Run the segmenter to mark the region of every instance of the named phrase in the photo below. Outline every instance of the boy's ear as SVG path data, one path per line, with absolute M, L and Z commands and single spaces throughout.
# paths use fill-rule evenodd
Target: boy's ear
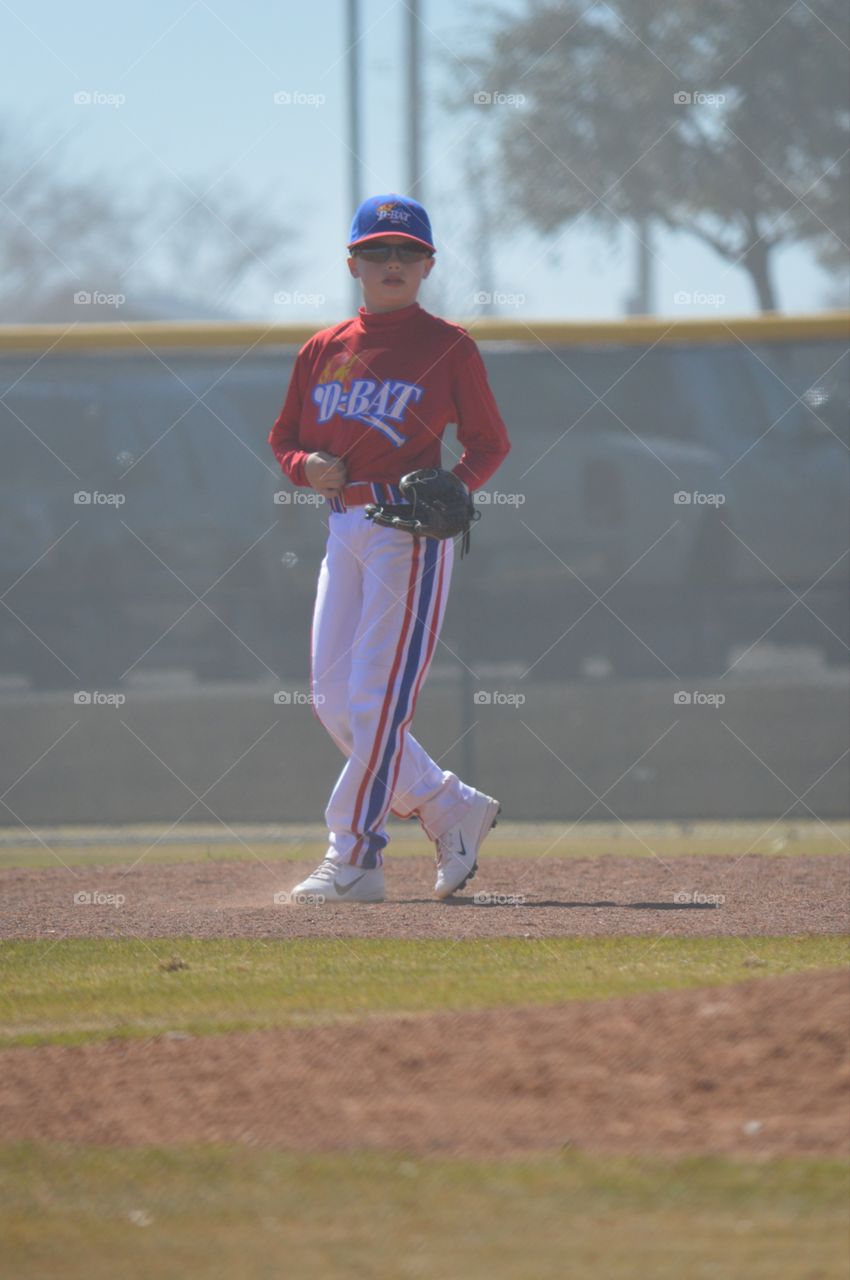
M 359 278 L 359 273 L 357 269 L 356 259 L 352 256 L 349 256 L 347 260 L 348 269 L 352 277 Z

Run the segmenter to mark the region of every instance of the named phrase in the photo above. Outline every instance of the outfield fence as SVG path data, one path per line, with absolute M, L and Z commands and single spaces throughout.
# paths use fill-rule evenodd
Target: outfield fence
M 431 751 L 471 778 L 510 790 L 514 817 L 577 817 L 602 793 L 621 816 L 776 816 L 788 806 L 834 816 L 845 813 L 850 459 L 847 314 L 821 316 L 575 323 L 470 320 L 514 444 L 507 462 L 477 496 L 482 512 L 469 557 L 457 563 L 444 631 L 417 721 Z M 280 476 L 266 439 L 283 400 L 296 351 L 313 330 L 304 326 L 122 324 L 0 327 L 0 408 L 4 458 L 0 489 L 0 702 L 15 719 L 1 746 L 9 821 L 130 820 L 173 815 L 187 790 L 156 771 L 195 760 L 200 790 L 249 745 L 271 692 L 307 690 L 311 602 L 327 530 L 324 506 Z M 222 818 L 313 819 L 338 762 L 307 707 L 269 702 L 269 735 L 223 785 Z M 452 466 L 461 448 L 448 428 L 443 461 Z M 594 817 L 611 817 L 599 800 Z

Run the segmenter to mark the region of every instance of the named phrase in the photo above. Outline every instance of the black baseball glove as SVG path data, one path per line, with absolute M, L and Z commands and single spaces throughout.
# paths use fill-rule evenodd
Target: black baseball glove
M 414 471 L 401 478 L 399 485 L 406 502 L 396 504 L 366 504 L 364 515 L 374 523 L 406 531 L 413 535 L 444 539 L 462 536 L 461 557 L 469 550 L 471 524 L 480 518 L 480 512 L 476 509 L 471 495 L 461 480 L 450 471 L 434 468 Z

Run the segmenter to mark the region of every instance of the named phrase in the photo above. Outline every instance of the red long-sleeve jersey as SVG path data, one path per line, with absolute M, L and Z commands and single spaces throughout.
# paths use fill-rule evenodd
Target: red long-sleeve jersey
M 304 464 L 309 454 L 321 450 L 346 460 L 348 482 L 373 481 L 396 483 L 411 470 L 441 466 L 441 440 L 446 424 L 455 423 L 463 454 L 452 469 L 472 491 L 483 486 L 511 450 L 507 430 L 492 393 L 477 345 L 466 330 L 433 315 L 415 303 L 395 311 L 374 314 L 361 308 L 356 317 L 317 333 L 299 350 L 283 407 L 268 440 L 284 472 L 295 485 L 307 486 Z

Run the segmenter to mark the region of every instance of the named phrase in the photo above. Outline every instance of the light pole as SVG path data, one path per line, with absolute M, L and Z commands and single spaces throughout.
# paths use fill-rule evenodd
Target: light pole
M 408 167 L 407 194 L 421 201 L 422 197 L 420 189 L 422 172 L 421 157 L 421 62 L 419 0 L 409 0 L 406 6 L 407 18 L 407 74 L 408 82 L 407 151 Z
M 360 23 L 359 0 L 346 0 L 346 10 L 347 70 L 349 137 L 349 193 L 350 215 L 361 204 L 361 157 L 360 64 Z M 358 280 L 351 278 L 351 293 L 353 309 L 356 314 L 360 304 L 360 292 Z

